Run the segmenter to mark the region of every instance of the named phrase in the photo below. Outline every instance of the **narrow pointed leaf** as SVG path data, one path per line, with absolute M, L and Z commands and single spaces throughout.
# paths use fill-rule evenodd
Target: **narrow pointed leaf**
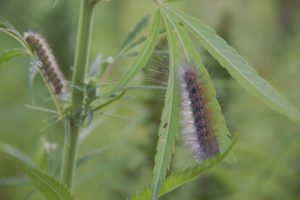
M 176 137 L 178 137 L 179 127 L 179 111 L 178 107 L 179 105 L 179 101 L 177 93 L 178 89 L 175 82 L 175 66 L 176 58 L 178 54 L 178 47 L 176 39 L 174 34 L 170 26 L 166 20 L 164 20 L 166 26 L 168 39 L 168 43 L 170 54 L 170 63 L 169 72 L 168 85 L 165 97 L 164 106 L 161 117 L 161 120 L 159 130 L 159 136 L 157 146 L 157 151 L 155 157 L 155 164 L 153 172 L 152 195 L 152 200 L 157 199 L 161 184 L 165 178 L 168 169 L 171 161 L 172 155 L 175 150 L 175 145 Z
M 19 49 L 15 49 L 7 51 L 6 51 L 1 54 L 0 55 L 0 65 L 5 63 L 6 62 L 12 59 L 25 54 L 25 52 L 23 50 Z
M 212 159 L 204 161 L 192 167 L 181 170 L 173 174 L 166 178 L 164 182 L 162 183 L 160 191 L 158 195 L 160 197 L 170 192 L 188 182 L 193 180 L 203 173 L 210 169 L 216 165 L 224 159 L 231 151 L 236 141 L 236 139 L 228 148 L 224 153 Z M 151 194 L 151 188 L 148 188 L 139 194 L 135 195 L 130 199 L 135 200 L 147 200 L 150 198 Z
M 179 24 L 180 23 L 176 21 L 166 12 L 164 12 L 166 16 L 172 25 L 177 36 L 180 42 L 185 55 L 188 62 L 192 63 L 196 65 L 200 73 L 203 86 L 206 90 L 206 97 L 210 103 L 211 112 L 214 113 L 211 117 L 213 118 L 213 125 L 218 141 L 220 148 L 221 154 L 231 145 L 231 141 L 229 137 L 231 135 L 226 125 L 224 117 L 220 106 L 217 100 L 216 96 L 216 92 L 214 87 L 212 83 L 208 72 L 201 62 L 202 61 L 201 57 L 199 53 L 195 48 L 191 40 L 188 35 L 184 30 Z M 225 160 L 233 164 L 236 160 L 234 154 L 230 152 L 230 155 Z
M 32 182 L 39 191 L 49 200 L 73 200 L 73 198 L 68 188 L 58 180 L 53 177 L 50 176 L 36 167 L 37 166 L 24 155 L 16 149 L 10 146 L 6 145 L 5 146 L 1 148 L 0 152 L 4 154 L 8 159 L 12 161 L 26 173 L 31 180 Z
M 22 35 L 10 25 L 1 21 L 0 22 L 0 32 L 2 32 L 10 36 L 20 43 L 25 49 L 27 53 L 31 56 L 35 55 L 34 54 L 31 48 L 24 39 Z
M 144 43 L 147 38 L 148 37 L 144 36 L 142 37 L 141 37 L 130 44 L 125 48 L 127 49 L 123 51 L 122 54 L 123 55 L 119 54 L 120 55 L 125 57 L 129 57 L 132 56 L 132 53 L 129 51 L 133 51 L 131 50 L 136 48 L 143 43 Z
M 176 10 L 169 7 L 165 7 L 170 11 L 179 19 L 191 29 L 198 37 L 199 41 L 208 52 L 225 68 L 226 68 L 233 78 L 235 78 L 240 85 L 248 92 L 256 97 L 261 101 L 274 110 L 279 112 L 288 116 L 294 120 L 300 120 L 300 114 L 298 110 L 266 81 L 258 75 L 254 68 L 250 66 L 244 58 L 240 56 L 234 48 L 230 46 L 210 28 L 201 21 L 197 19 L 186 14 Z
M 149 36 L 145 42 L 144 46 L 141 52 L 137 57 L 134 62 L 132 66 L 129 70 L 121 79 L 117 84 L 112 90 L 110 93 L 111 94 L 115 93 L 117 91 L 123 87 L 136 76 L 136 75 L 146 64 L 151 56 L 153 51 L 159 34 L 160 28 L 160 14 L 159 10 L 158 10 L 155 15 L 154 20 L 151 31 L 150 30 Z
M 120 50 L 118 51 L 121 52 L 125 49 L 126 49 L 129 44 L 134 40 L 136 39 L 137 35 L 143 31 L 147 25 L 149 21 L 149 15 L 147 15 L 143 17 L 130 32 L 125 40 L 121 46 Z

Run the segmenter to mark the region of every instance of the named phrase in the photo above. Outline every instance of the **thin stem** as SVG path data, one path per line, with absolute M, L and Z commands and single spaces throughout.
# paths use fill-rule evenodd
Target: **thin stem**
M 77 43 L 75 55 L 74 66 L 74 71 L 73 76 L 72 85 L 75 85 L 80 88 L 84 88 L 85 85 L 84 85 L 86 77 L 87 68 L 87 64 L 89 49 L 90 38 L 91 28 L 91 24 L 93 13 L 94 4 L 91 1 L 87 0 L 81 0 L 81 6 L 79 26 L 78 30 Z M 82 102 L 84 97 L 84 95 L 83 91 L 76 89 L 73 88 L 72 93 L 72 110 L 75 111 L 81 109 Z
M 72 130 L 72 123 L 68 119 L 65 123 L 65 131 L 66 131 L 65 135 L 64 152 L 63 163 L 62 167 L 61 180 L 68 186 L 72 189 L 76 164 L 77 156 L 78 143 L 79 133 L 79 128 L 74 128 Z M 75 127 L 78 127 L 78 125 L 75 125 Z M 68 134 L 67 130 L 68 131 L 70 132 Z M 73 134 L 76 133 L 78 134 Z
M 82 107 L 84 98 L 84 90 L 79 90 L 75 87 L 72 88 L 71 107 L 71 115 L 66 124 L 69 128 L 69 139 L 66 134 L 65 140 L 64 153 L 62 168 L 61 178 L 64 183 L 72 189 L 73 182 L 77 157 L 78 145 L 79 133 L 81 124 L 83 120 L 83 117 L 80 111 Z M 79 22 L 77 40 L 76 46 L 72 84 L 77 86 L 80 88 L 84 88 L 84 84 L 86 79 L 87 65 L 89 52 L 90 38 L 92 26 L 93 10 L 94 6 L 97 1 L 85 0 L 81 0 Z

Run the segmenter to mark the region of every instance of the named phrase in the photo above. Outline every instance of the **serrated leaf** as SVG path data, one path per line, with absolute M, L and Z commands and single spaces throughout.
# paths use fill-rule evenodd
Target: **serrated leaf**
M 181 12 L 169 7 L 164 7 L 170 11 L 192 30 L 198 37 L 199 41 L 208 52 L 225 68 L 226 68 L 233 78 L 235 78 L 240 85 L 248 92 L 256 97 L 261 101 L 274 110 L 286 115 L 294 120 L 300 120 L 300 114 L 298 110 L 265 80 L 258 75 L 254 68 L 250 66 L 244 58 L 240 56 L 234 48 L 230 46 L 210 28 L 201 21 L 200 20 L 190 16 L 188 14 Z
M 160 191 L 158 195 L 160 197 L 170 192 L 188 182 L 193 180 L 204 172 L 212 168 L 213 167 L 225 158 L 231 151 L 236 141 L 236 139 L 228 148 L 225 152 L 217 157 L 202 162 L 198 164 L 193 167 L 187 168 L 174 173 L 165 179 L 166 180 L 162 183 Z M 135 195 L 130 199 L 134 200 L 147 200 L 150 198 L 151 192 L 151 188 L 147 188 L 147 189 L 142 192 L 142 193 Z
M 26 156 L 16 149 L 8 145 L 4 145 L 4 147 L 2 147 L 0 151 L 5 155 L 5 157 L 12 161 L 26 173 L 31 180 L 32 182 L 39 191 L 49 200 L 73 200 L 73 198 L 68 188 L 58 180 L 53 177 L 50 176 L 36 167 L 36 165 L 29 159 Z
M 165 178 L 168 169 L 171 161 L 172 155 L 175 150 L 175 142 L 179 132 L 179 109 L 178 107 L 179 103 L 179 99 L 177 93 L 178 88 L 175 82 L 175 67 L 176 59 L 178 55 L 178 49 L 177 42 L 170 26 L 166 20 L 164 20 L 167 31 L 168 41 L 168 45 L 170 52 L 170 62 L 168 83 L 167 90 L 165 95 L 164 106 L 161 117 L 161 120 L 159 130 L 159 136 L 157 146 L 157 151 L 155 157 L 155 163 L 153 171 L 152 196 L 151 199 L 153 200 L 157 199 L 161 184 Z
M 137 35 L 143 31 L 147 25 L 149 21 L 150 16 L 148 15 L 147 15 L 143 17 L 129 33 L 128 35 L 121 46 L 120 50 L 118 51 L 121 52 L 128 47 L 128 44 L 129 46 L 131 42 L 135 39 Z
M 130 81 L 134 78 L 137 73 L 145 66 L 151 56 L 153 51 L 159 34 L 160 26 L 160 11 L 158 10 L 155 15 L 154 20 L 151 31 L 150 30 L 149 36 L 145 42 L 144 46 L 141 52 L 137 57 L 134 62 L 132 66 L 129 70 L 121 79 L 117 84 L 112 90 L 110 93 L 111 94 L 115 93 L 117 91 L 123 87 Z
M 23 50 L 19 49 L 11 49 L 13 50 L 6 51 L 1 54 L 0 55 L 0 65 L 3 64 L 8 61 L 12 59 L 25 54 L 25 52 Z
M 206 88 L 206 95 L 205 95 L 208 100 L 210 106 L 211 112 L 214 114 L 211 116 L 213 119 L 213 128 L 217 137 L 220 148 L 221 154 L 230 146 L 231 142 L 229 136 L 231 135 L 226 125 L 224 117 L 222 113 L 222 110 L 217 100 L 216 96 L 216 92 L 208 72 L 204 66 L 203 66 L 201 57 L 199 53 L 195 48 L 191 40 L 187 34 L 184 30 L 179 24 L 179 22 L 174 20 L 166 11 L 164 13 L 170 22 L 173 27 L 176 34 L 180 42 L 185 55 L 188 62 L 195 64 L 201 76 L 202 83 L 204 88 Z M 228 162 L 233 163 L 237 160 L 232 152 L 226 159 Z

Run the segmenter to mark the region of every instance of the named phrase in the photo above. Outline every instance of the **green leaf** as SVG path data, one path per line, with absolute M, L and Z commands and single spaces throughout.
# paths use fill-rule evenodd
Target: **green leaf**
M 149 15 L 147 15 L 143 17 L 130 32 L 125 40 L 121 46 L 120 50 L 119 51 L 120 53 L 128 47 L 132 41 L 136 38 L 139 33 L 144 30 L 147 25 L 149 21 Z
M 126 50 L 123 51 L 122 55 L 119 54 L 119 56 L 127 57 L 134 56 L 135 56 L 135 52 L 129 52 L 136 48 L 140 45 L 145 42 L 145 40 L 149 37 L 145 36 L 142 36 L 144 37 L 141 37 L 137 39 L 126 47 Z M 164 36 L 166 31 L 163 29 L 161 29 L 159 33 L 159 37 L 163 37 Z
M 166 178 L 161 187 L 160 191 L 158 195 L 160 197 L 170 192 L 188 182 L 193 180 L 203 173 L 204 172 L 210 169 L 216 165 L 226 157 L 231 151 L 236 141 L 236 139 L 228 148 L 224 153 L 216 157 L 209 160 L 204 161 L 194 166 L 177 172 L 173 174 Z M 151 192 L 151 188 L 148 188 L 141 193 L 136 195 L 131 198 L 133 200 L 147 200 L 150 198 Z
M 144 36 L 140 38 L 130 44 L 126 47 L 126 50 L 123 50 L 121 55 L 120 52 L 118 56 L 127 57 L 131 56 L 132 53 L 130 52 L 131 50 L 136 48 L 140 45 L 146 41 L 147 37 L 145 36 Z
M 169 7 L 164 7 L 173 13 L 183 23 L 187 25 L 198 37 L 199 41 L 208 52 L 225 68 L 226 68 L 233 78 L 235 78 L 240 85 L 248 92 L 256 97 L 261 101 L 274 110 L 279 112 L 288 116 L 294 120 L 300 120 L 300 114 L 298 110 L 265 80 L 259 76 L 255 69 L 250 66 L 244 58 L 240 56 L 234 48 L 230 46 L 209 27 L 199 20 L 186 14 Z
M 159 10 L 158 10 L 155 15 L 154 21 L 152 27 L 152 28 L 142 50 L 142 51 L 138 56 L 134 62 L 132 67 L 129 70 L 121 79 L 117 84 L 112 90 L 110 93 L 111 94 L 115 93 L 117 91 L 126 85 L 129 81 L 133 79 L 136 75 L 146 64 L 151 56 L 153 51 L 159 34 L 160 26 L 160 14 Z
M 73 200 L 73 198 L 68 188 L 58 180 L 42 171 L 36 167 L 36 165 L 23 154 L 21 152 L 14 148 L 8 145 L 4 145 L 1 149 L 0 152 L 4 154 L 6 158 L 7 158 L 12 161 L 26 173 L 31 180 L 32 182 L 39 191 L 49 200 Z
M 178 88 L 175 82 L 175 65 L 178 54 L 178 48 L 176 39 L 169 24 L 164 20 L 166 25 L 168 40 L 168 44 L 170 52 L 170 62 L 168 84 L 164 102 L 164 107 L 162 112 L 160 125 L 159 130 L 159 136 L 157 146 L 157 151 L 155 157 L 155 163 L 153 171 L 152 195 L 151 199 L 153 200 L 156 199 L 160 189 L 160 186 L 163 181 L 164 180 L 171 161 L 172 155 L 175 150 L 175 142 L 179 132 L 179 107 L 178 109 L 179 102 L 179 98 L 177 94 Z
M 184 52 L 183 54 L 186 56 L 186 60 L 191 63 L 196 65 L 197 69 L 198 69 L 201 76 L 202 83 L 204 88 L 206 88 L 206 95 L 205 95 L 208 100 L 211 111 L 213 114 L 211 116 L 213 120 L 213 125 L 220 147 L 221 154 L 231 145 L 230 137 L 229 139 L 230 133 L 226 125 L 224 117 L 220 106 L 217 100 L 216 96 L 216 92 L 212 83 L 208 72 L 204 66 L 203 66 L 201 57 L 199 53 L 195 48 L 192 41 L 182 27 L 180 26 L 178 21 L 173 20 L 173 18 L 169 15 L 167 11 L 163 13 L 172 25 Z M 236 162 L 235 156 L 232 152 L 226 159 L 228 162 L 232 163 Z
M 15 49 L 7 51 L 6 51 L 1 54 L 0 55 L 0 65 L 5 63 L 6 62 L 12 59 L 25 54 L 25 52 L 23 50 L 19 49 Z
M 1 21 L 0 22 L 0 32 L 2 32 L 10 36 L 20 43 L 25 49 L 27 54 L 28 53 L 30 56 L 34 56 L 34 53 L 31 48 L 28 44 L 24 39 L 22 35 L 10 25 L 5 23 Z

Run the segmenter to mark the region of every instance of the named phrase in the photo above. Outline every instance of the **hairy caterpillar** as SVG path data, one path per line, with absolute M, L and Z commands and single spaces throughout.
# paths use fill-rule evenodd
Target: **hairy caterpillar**
M 39 67 L 43 76 L 44 76 L 51 88 L 54 94 L 59 95 L 63 93 L 67 92 L 67 82 L 59 67 L 55 58 L 52 52 L 52 51 L 44 38 L 40 35 L 36 33 L 30 32 L 26 32 L 24 35 L 25 40 L 30 44 L 39 60 L 40 60 L 41 64 Z
M 203 83 L 200 79 L 199 73 L 196 67 L 189 63 L 185 63 L 179 66 L 178 65 L 179 71 L 179 80 L 181 91 L 181 104 L 182 132 L 185 144 L 190 147 L 196 159 L 199 160 L 207 159 L 219 154 L 220 151 L 219 146 L 214 130 L 212 123 L 212 114 L 206 93 L 205 86 L 204 88 Z

